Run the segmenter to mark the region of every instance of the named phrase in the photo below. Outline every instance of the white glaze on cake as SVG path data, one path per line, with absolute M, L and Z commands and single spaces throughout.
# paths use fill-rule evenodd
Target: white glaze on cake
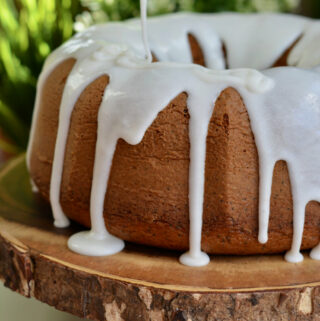
M 151 63 L 153 59 L 151 51 L 149 45 L 148 37 L 147 24 L 147 0 L 140 0 L 140 9 L 141 17 L 140 15 L 141 27 L 142 41 L 143 41 L 145 52 L 145 57 L 148 62 Z
M 286 254 L 286 259 L 292 262 L 301 261 L 300 247 L 303 230 L 305 205 L 311 200 L 320 200 L 320 148 L 320 75 L 315 69 L 307 70 L 302 68 L 310 68 L 320 64 L 320 23 L 309 19 L 290 15 L 270 14 L 178 14 L 149 19 L 148 25 L 149 29 L 148 38 L 151 50 L 160 62 L 150 64 L 150 52 L 146 44 L 147 32 L 144 32 L 145 47 L 142 40 L 139 21 L 135 20 L 92 27 L 70 40 L 49 57 L 39 80 L 35 111 L 28 152 L 29 161 L 43 83 L 52 70 L 64 60 L 73 56 L 77 61 L 67 80 L 60 108 L 59 125 L 54 157 L 50 190 L 50 197 L 56 226 L 61 227 L 68 225 L 68 221 L 61 208 L 59 200 L 65 150 L 71 115 L 75 104 L 82 91 L 93 81 L 103 74 L 109 75 L 110 82 L 105 91 L 98 117 L 98 133 L 90 205 L 92 230 L 71 236 L 68 247 L 77 252 L 87 255 L 106 255 L 118 252 L 123 248 L 124 242 L 106 232 L 103 215 L 103 207 L 113 156 L 118 139 L 122 138 L 130 144 L 138 144 L 160 111 L 175 97 L 183 91 L 188 93 L 190 152 L 189 187 L 190 231 L 190 250 L 179 258 L 183 264 L 198 266 L 207 264 L 210 258 L 201 251 L 202 214 L 207 130 L 217 97 L 226 87 L 234 87 L 241 95 L 247 108 L 259 155 L 260 175 L 259 218 L 259 242 L 267 242 L 270 199 L 273 170 L 276 160 L 287 160 L 294 202 L 294 233 L 291 251 Z M 232 69 L 241 67 L 254 68 L 262 70 L 272 65 L 298 37 L 302 37 L 289 55 L 288 62 L 301 68 L 275 68 L 259 72 L 253 69 Z M 207 68 L 193 65 L 188 40 L 188 32 L 195 36 L 203 51 Z M 223 42 L 227 50 L 229 67 L 233 70 L 222 70 L 225 66 L 222 48 Z M 320 259 L 320 250 L 317 246 L 312 252 L 312 258 Z M 148 61 L 144 60 L 146 49 Z

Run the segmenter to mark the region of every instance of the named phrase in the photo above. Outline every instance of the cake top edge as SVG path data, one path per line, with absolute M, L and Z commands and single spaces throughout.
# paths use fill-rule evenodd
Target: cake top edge
M 312 19 L 290 14 L 268 13 L 233 13 L 229 12 L 209 14 L 205 13 L 189 13 L 184 12 L 148 18 L 148 40 L 151 51 L 158 61 L 186 65 L 193 64 L 188 36 L 192 34 L 196 39 L 203 54 L 206 68 L 216 70 L 225 69 L 227 60 L 229 69 L 246 68 L 260 70 L 269 69 L 274 63 L 288 48 L 293 47 L 288 56 L 287 61 L 288 65 L 303 68 L 310 68 L 320 65 L 320 22 Z M 121 22 L 111 22 L 92 26 L 85 30 L 78 33 L 49 56 L 48 61 L 56 60 L 57 56 L 69 58 L 72 54 L 76 59 L 83 55 L 78 51 L 89 53 L 88 46 L 95 44 L 109 51 L 119 51 L 128 50 L 132 52 L 131 56 L 136 56 L 137 60 L 144 59 L 145 52 L 143 42 L 141 38 L 141 27 L 138 19 L 131 19 Z M 222 52 L 224 47 L 227 52 Z

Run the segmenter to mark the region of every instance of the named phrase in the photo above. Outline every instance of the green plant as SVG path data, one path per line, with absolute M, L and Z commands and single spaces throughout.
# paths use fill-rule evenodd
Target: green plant
M 17 1 L 9 0 L 0 0 L 0 98 L 0 126 L 9 138 L 12 144 L 11 150 L 20 150 L 25 148 L 27 142 L 32 111 L 34 102 L 36 82 L 44 60 L 51 51 L 72 35 L 73 31 L 73 23 L 75 15 L 80 12 L 80 5 L 78 1 L 70 0 L 21 0 Z M 10 143 L 6 142 L 7 149 Z M 0 140 L 3 148 L 4 142 Z

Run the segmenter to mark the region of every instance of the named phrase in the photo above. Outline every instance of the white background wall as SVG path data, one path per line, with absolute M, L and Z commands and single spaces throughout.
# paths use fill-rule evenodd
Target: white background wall
M 3 321 L 77 321 L 84 320 L 73 316 L 69 314 L 58 311 L 53 308 L 34 299 L 28 299 L 4 287 L 0 281 L 0 320 Z

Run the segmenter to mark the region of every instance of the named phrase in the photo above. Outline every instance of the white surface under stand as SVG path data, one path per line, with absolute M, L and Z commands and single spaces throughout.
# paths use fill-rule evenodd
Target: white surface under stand
M 0 320 L 3 321 L 77 321 L 84 320 L 64 312 L 59 311 L 41 302 L 34 299 L 28 299 L 4 287 L 0 281 Z

